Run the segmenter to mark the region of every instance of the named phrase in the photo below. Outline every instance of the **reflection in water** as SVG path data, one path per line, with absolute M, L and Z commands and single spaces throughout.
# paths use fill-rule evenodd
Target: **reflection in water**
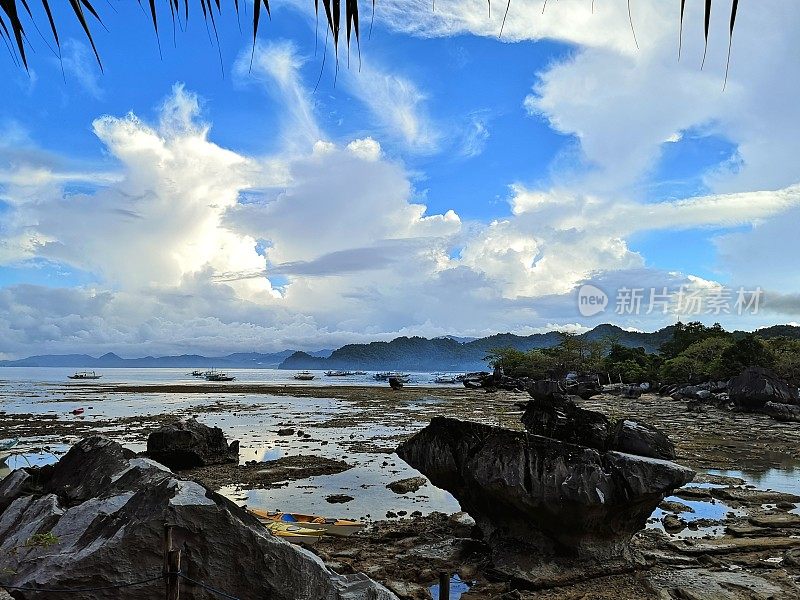
M 437 583 L 429 588 L 431 595 L 434 600 L 459 600 L 463 594 L 469 590 L 470 584 L 461 580 L 458 574 L 454 574 L 451 578 L 450 583 L 450 593 L 448 599 L 440 598 L 440 585 Z

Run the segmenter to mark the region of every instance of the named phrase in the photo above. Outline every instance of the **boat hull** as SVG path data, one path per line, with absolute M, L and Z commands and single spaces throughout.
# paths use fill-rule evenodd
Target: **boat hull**
M 282 523 L 322 532 L 324 534 L 342 537 L 348 537 L 353 535 L 364 529 L 365 525 L 357 521 L 341 519 L 332 519 L 296 513 L 288 513 L 270 512 L 253 509 L 249 511 L 262 522 L 268 525 L 271 523 Z M 281 520 L 285 514 L 289 514 L 294 520 L 289 522 Z

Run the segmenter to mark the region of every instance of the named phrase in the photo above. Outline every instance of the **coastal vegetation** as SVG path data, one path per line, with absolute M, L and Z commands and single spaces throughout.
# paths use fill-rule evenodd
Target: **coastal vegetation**
M 668 338 L 653 352 L 642 346 L 631 346 L 612 336 L 597 340 L 568 333 L 559 333 L 560 341 L 554 347 L 525 350 L 510 348 L 495 349 L 489 357 L 491 366 L 501 367 L 510 377 L 529 377 L 535 379 L 554 377 L 560 378 L 570 372 L 598 374 L 610 381 L 621 381 L 625 383 L 659 382 L 663 383 L 700 382 L 726 380 L 738 374 L 746 367 L 755 366 L 770 368 L 782 378 L 796 385 L 800 384 L 800 341 L 797 329 L 789 326 L 769 328 L 752 333 L 737 331 L 728 333 L 718 323 L 708 327 L 699 322 L 678 323 L 657 333 L 669 333 Z

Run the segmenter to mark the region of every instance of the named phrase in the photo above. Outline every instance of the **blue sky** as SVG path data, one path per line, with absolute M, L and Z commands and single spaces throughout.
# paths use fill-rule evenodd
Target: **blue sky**
M 698 69 L 702 51 L 699 12 L 688 12 L 682 62 L 675 61 L 677 17 L 669 7 L 641 7 L 635 16 L 640 49 L 633 47 L 626 11 L 610 6 L 591 14 L 581 3 L 558 3 L 542 15 L 536 6 L 512 7 L 503 38 L 498 40 L 499 14 L 487 17 L 483 2 L 438 1 L 435 14 L 423 0 L 380 0 L 372 35 L 368 39 L 369 15 L 362 15 L 361 70 L 355 48 L 341 48 L 338 76 L 330 54 L 321 75 L 324 26 L 315 37 L 312 3 L 290 0 L 273 4 L 272 20 L 262 20 L 252 69 L 251 7 L 237 19 L 231 9 L 218 18 L 220 45 L 212 44 L 199 11 L 173 41 L 169 13 L 160 14 L 160 49 L 147 16 L 135 2 L 101 8 L 106 29 L 93 27 L 104 69 L 102 73 L 74 19 L 60 7 L 61 62 L 33 32 L 29 73 L 3 54 L 0 65 L 7 94 L 0 110 L 0 335 L 0 355 L 14 356 L 42 351 L 214 351 L 319 347 L 404 334 L 481 334 L 508 330 L 523 333 L 561 327 L 580 329 L 604 321 L 650 330 L 675 321 L 680 314 L 581 316 L 575 308 L 575 292 L 584 282 L 602 282 L 611 297 L 619 287 L 763 288 L 782 311 L 720 317 L 728 326 L 748 329 L 775 322 L 792 322 L 800 284 L 789 265 L 797 253 L 780 235 L 797 212 L 796 134 L 797 41 L 792 35 L 800 10 L 774 0 L 759 19 L 744 14 L 736 34 L 732 70 L 725 91 L 721 88 L 727 44 L 724 10 L 715 14 L 707 65 Z M 772 47 L 760 41 L 768 29 Z

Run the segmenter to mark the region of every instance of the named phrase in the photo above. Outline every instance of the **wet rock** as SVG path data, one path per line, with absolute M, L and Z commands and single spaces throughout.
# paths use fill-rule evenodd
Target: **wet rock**
M 187 576 L 241 598 L 265 597 L 286 600 L 295 598 L 384 599 L 396 598 L 388 590 L 362 576 L 344 577 L 329 571 L 317 557 L 270 534 L 254 517 L 228 500 L 196 482 L 183 480 L 151 459 L 136 457 L 111 440 L 97 436 L 81 440 L 56 465 L 28 469 L 31 488 L 14 499 L 0 515 L 0 567 L 5 581 L 14 586 L 62 588 L 103 587 L 159 576 L 163 567 L 163 523 L 173 524 L 173 542 L 182 552 L 182 566 Z M 92 600 L 149 600 L 158 594 L 159 583 L 134 587 L 93 591 Z M 38 534 L 47 534 L 52 543 L 46 547 L 28 542 Z M 26 600 L 62 597 L 46 593 L 25 593 Z M 187 598 L 197 597 L 188 589 Z
M 600 450 L 605 450 L 609 431 L 609 420 L 601 413 L 580 408 L 571 400 L 565 396 L 556 394 L 552 395 L 541 394 L 537 399 L 530 401 L 521 419 L 527 431 L 533 434 L 551 438 Z
M 755 410 L 763 408 L 767 402 L 795 405 L 800 404 L 800 396 L 796 387 L 790 385 L 770 370 L 760 367 L 748 367 L 739 375 L 731 380 L 729 387 L 729 397 L 738 407 L 747 410 Z
M 576 557 L 598 564 L 608 560 L 632 560 L 629 544 L 632 534 L 644 527 L 649 516 L 668 492 L 690 481 L 694 473 L 689 469 L 670 462 L 611 451 L 604 452 L 518 431 L 436 416 L 427 427 L 397 448 L 398 455 L 429 478 L 431 483 L 452 493 L 477 524 L 492 549 L 496 569 L 525 578 L 531 562 L 554 556 Z M 559 577 L 556 568 L 548 576 Z
M 796 567 L 800 567 L 800 549 L 790 549 L 785 552 L 783 556 L 783 562 L 787 565 Z
M 278 435 L 281 436 L 290 436 L 295 434 L 295 429 L 293 428 L 282 428 L 277 431 Z
M 229 445 L 221 429 L 217 427 L 209 427 L 192 417 L 163 426 L 149 434 L 147 444 L 147 456 L 175 471 L 196 467 L 218 464 L 238 462 L 239 445 L 237 440 Z
M 355 499 L 351 496 L 343 494 L 334 494 L 326 497 L 326 501 L 329 503 L 336 504 L 346 503 Z
M 630 385 L 623 389 L 621 396 L 625 398 L 632 399 L 637 399 L 641 396 L 643 392 L 642 388 L 638 385 Z
M 610 449 L 637 455 L 667 460 L 675 459 L 675 451 L 674 444 L 661 432 L 653 426 L 627 419 L 617 421 L 609 443 Z
M 541 401 L 551 401 L 555 398 L 559 398 L 566 395 L 565 387 L 559 381 L 546 379 L 548 380 L 539 380 L 535 381 L 527 387 L 527 391 L 534 400 Z
M 787 422 L 800 422 L 800 405 L 782 404 L 774 402 L 766 402 L 760 411 L 770 416 L 776 420 Z
M 427 483 L 427 479 L 418 476 L 404 479 L 389 483 L 386 487 L 397 494 L 403 494 L 416 492 Z
M 667 512 L 680 513 L 686 512 L 689 513 L 693 513 L 695 512 L 693 508 L 687 505 L 680 502 L 672 501 L 668 501 L 666 500 L 661 502 L 658 506 L 662 510 Z
M 781 514 L 761 515 L 757 515 L 750 517 L 749 521 L 755 526 L 769 528 L 800 528 L 800 515 L 789 513 L 779 513 Z
M 662 517 L 662 523 L 666 532 L 673 533 L 677 533 L 685 529 L 687 525 L 685 521 L 681 519 L 675 515 L 669 514 Z

